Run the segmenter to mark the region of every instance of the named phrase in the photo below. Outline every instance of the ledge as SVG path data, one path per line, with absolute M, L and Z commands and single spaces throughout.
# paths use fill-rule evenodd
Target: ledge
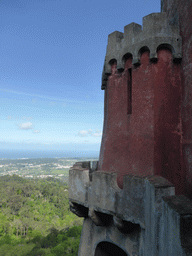
M 90 179 L 89 170 L 81 168 L 74 170 L 72 166 L 69 173 L 69 201 L 78 205 L 78 204 L 95 211 L 108 214 L 119 217 L 123 220 L 138 224 L 145 229 L 146 215 L 146 206 L 151 203 L 151 200 L 156 202 L 158 208 L 161 203 L 161 196 L 165 196 L 174 195 L 174 189 L 173 185 L 163 178 L 159 176 L 141 177 L 129 175 L 124 176 L 124 186 L 122 190 L 117 185 L 117 173 L 107 173 L 96 171 L 92 173 L 92 182 Z

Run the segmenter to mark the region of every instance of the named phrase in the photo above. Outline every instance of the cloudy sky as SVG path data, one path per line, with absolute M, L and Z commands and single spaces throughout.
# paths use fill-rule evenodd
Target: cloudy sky
M 0 149 L 31 149 L 36 150 L 50 148 L 55 149 L 79 147 L 82 151 L 85 147 L 99 151 L 103 125 L 103 113 L 104 93 L 101 89 L 101 77 L 107 43 L 108 35 L 116 30 L 123 32 L 124 26 L 132 22 L 142 24 L 142 17 L 154 12 L 160 12 L 160 0 L 69 0 L 0 0 L 0 32 L 1 36 L 0 55 Z

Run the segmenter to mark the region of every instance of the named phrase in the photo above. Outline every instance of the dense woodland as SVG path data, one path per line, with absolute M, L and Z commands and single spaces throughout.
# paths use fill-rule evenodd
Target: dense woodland
M 78 251 L 82 226 L 82 219 L 77 217 L 69 211 L 68 194 L 68 185 L 60 180 L 51 178 L 45 179 L 27 179 L 14 175 L 12 176 L 4 176 L 0 177 L 0 256 L 38 256 L 42 255 L 55 256 L 64 255 L 69 256 L 76 256 Z

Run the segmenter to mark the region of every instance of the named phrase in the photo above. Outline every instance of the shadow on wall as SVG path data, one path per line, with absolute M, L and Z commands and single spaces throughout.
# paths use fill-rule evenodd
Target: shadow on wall
M 116 255 L 123 256 L 128 256 L 121 248 L 112 243 L 108 242 L 100 242 L 97 246 L 95 251 L 95 255 L 93 256 L 118 256 Z

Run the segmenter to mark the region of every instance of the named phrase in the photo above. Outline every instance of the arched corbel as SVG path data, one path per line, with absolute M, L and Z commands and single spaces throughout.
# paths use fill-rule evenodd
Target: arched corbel
M 129 62 L 128 65 L 129 67 L 127 68 L 131 68 L 132 64 L 133 57 L 131 53 L 129 52 L 125 54 L 124 54 L 122 58 L 122 61 L 124 69 L 128 67 L 125 67 L 127 61 L 130 60 L 130 64 Z
M 74 202 L 69 202 L 70 206 L 70 211 L 77 215 L 79 217 L 83 217 L 87 218 L 88 216 L 88 208 L 80 204 L 78 204 Z
M 117 216 L 113 216 L 113 221 L 115 226 L 123 233 L 129 234 L 131 233 L 140 232 L 141 230 L 141 228 L 139 224 L 133 223 L 129 221 L 126 221 L 121 218 Z

